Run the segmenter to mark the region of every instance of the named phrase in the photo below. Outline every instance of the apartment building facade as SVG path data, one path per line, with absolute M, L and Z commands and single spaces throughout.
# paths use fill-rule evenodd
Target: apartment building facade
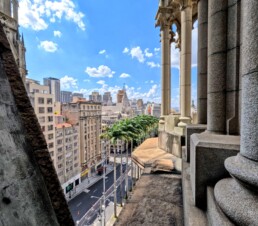
M 61 116 L 55 116 L 55 135 L 56 139 L 55 142 L 55 146 L 57 154 L 56 163 L 57 166 L 56 169 L 60 182 L 62 185 L 65 195 L 78 185 L 80 184 L 80 163 L 79 130 L 79 125 L 72 125 L 68 123 L 64 122 L 64 117 L 60 115 Z
M 74 103 L 68 103 L 62 105 L 62 113 L 65 117 L 68 123 L 79 126 L 80 142 L 80 162 L 82 169 L 81 178 L 83 179 L 95 173 L 97 168 L 101 165 L 101 142 L 100 138 L 101 130 L 101 107 L 102 109 L 101 103 L 97 103 L 92 101 L 81 100 Z
M 26 86 L 27 92 L 34 110 L 37 117 L 43 133 L 45 137 L 51 157 L 54 164 L 55 168 L 57 168 L 56 162 L 55 139 L 55 132 L 54 127 L 55 129 L 54 114 L 54 95 L 49 93 L 49 88 L 48 86 L 40 85 L 38 81 L 30 79 L 26 79 Z

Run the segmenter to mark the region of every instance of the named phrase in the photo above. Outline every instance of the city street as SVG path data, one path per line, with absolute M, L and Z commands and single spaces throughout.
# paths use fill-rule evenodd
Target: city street
M 91 209 L 92 213 L 88 214 L 91 216 L 87 219 L 87 224 L 90 225 L 95 221 L 99 213 L 99 209 L 102 202 L 98 202 L 99 201 L 99 199 L 102 195 L 103 189 L 103 179 L 101 179 L 93 185 L 77 196 L 75 198 L 68 202 L 69 208 L 72 214 L 73 218 L 75 222 L 78 221 Z M 113 186 L 114 180 L 114 172 L 110 172 L 106 177 L 106 191 L 110 190 L 111 191 L 107 196 L 109 195 L 108 199 L 106 202 L 106 206 L 109 205 L 113 205 L 114 198 L 112 193 L 114 188 L 110 188 Z M 120 164 L 117 164 L 117 184 L 121 183 L 120 182 Z M 117 203 L 121 203 L 120 194 L 120 186 L 118 186 L 117 189 Z M 124 197 L 125 189 L 125 183 L 124 181 L 122 185 L 123 187 L 123 195 Z M 122 165 L 123 169 L 124 171 L 126 166 L 126 165 Z M 131 181 L 131 179 L 129 176 L 129 181 Z M 129 188 L 130 186 L 131 182 L 130 184 L 129 182 Z M 97 202 L 97 206 L 95 205 Z

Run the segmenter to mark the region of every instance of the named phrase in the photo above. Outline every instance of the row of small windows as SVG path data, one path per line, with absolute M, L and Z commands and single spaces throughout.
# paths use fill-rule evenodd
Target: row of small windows
M 51 107 L 47 107 L 46 109 L 46 113 L 53 113 L 53 108 Z M 39 107 L 38 109 L 39 113 L 45 113 L 45 108 L 43 107 Z
M 88 105 L 87 106 L 83 105 L 83 110 L 84 110 L 88 109 L 86 110 L 92 109 L 96 109 L 94 110 L 99 109 L 102 107 L 98 106 Z
M 40 116 L 38 119 L 39 123 L 45 123 L 46 122 L 45 118 L 46 120 L 47 118 L 47 122 L 53 122 L 53 116 L 49 116 L 45 117 L 46 116 Z
M 38 100 L 39 105 L 40 104 L 44 104 L 46 102 L 47 104 L 52 104 L 53 102 L 52 98 L 46 98 L 46 101 L 45 101 L 45 98 L 39 97 Z

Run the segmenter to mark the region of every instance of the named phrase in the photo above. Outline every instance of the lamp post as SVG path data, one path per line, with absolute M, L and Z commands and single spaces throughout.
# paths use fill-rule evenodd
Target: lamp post
M 106 190 L 105 186 L 106 170 L 105 168 L 106 162 L 107 157 L 106 154 L 104 146 L 105 142 L 103 140 L 102 142 L 102 159 L 103 175 L 103 202 L 102 206 L 103 218 L 102 225 L 104 226 L 106 225 L 105 218 L 106 220 L 105 208 Z

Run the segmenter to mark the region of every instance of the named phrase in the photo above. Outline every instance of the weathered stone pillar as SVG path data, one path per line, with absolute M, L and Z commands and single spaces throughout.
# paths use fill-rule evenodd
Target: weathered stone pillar
M 208 30 L 208 117 L 207 130 L 213 133 L 224 134 L 226 130 L 226 96 L 225 92 L 226 86 L 227 62 L 227 12 L 228 0 L 209 0 L 209 6 L 208 13 L 209 17 Z
M 180 67 L 181 71 L 180 72 L 180 87 L 181 91 L 180 94 L 181 117 L 185 117 L 190 118 L 191 116 L 191 50 L 192 28 L 192 10 L 191 3 L 190 1 L 187 5 L 183 6 L 182 10 L 181 11 L 181 50 L 180 55 L 181 53 L 180 61 L 181 59 Z
M 3 0 L 3 11 L 6 15 L 11 16 L 11 5 L 10 0 Z
M 162 20 L 161 29 L 160 27 L 161 33 L 161 41 L 162 61 L 161 65 L 162 75 L 162 84 L 161 93 L 162 97 L 161 110 L 161 116 L 168 115 L 170 114 L 171 102 L 170 98 L 171 99 L 170 95 L 171 93 L 170 88 L 171 90 L 171 83 L 170 85 L 171 79 L 171 70 L 170 49 L 170 42 L 171 36 L 170 38 L 171 23 L 167 23 L 166 15 L 161 15 L 165 18 Z
M 257 44 L 258 30 L 257 26 L 258 20 L 258 0 L 241 1 L 241 24 L 242 22 L 241 31 L 241 41 L 242 39 L 241 52 L 242 98 L 241 127 L 241 143 L 240 154 L 234 157 L 227 158 L 225 162 L 225 166 L 234 179 L 224 179 L 218 182 L 215 187 L 215 197 L 221 208 L 226 215 L 238 225 L 257 225 L 258 221 L 258 216 L 257 212 L 258 208 L 258 141 L 258 73 L 258 42 Z
M 206 0 L 199 0 L 198 5 L 198 71 L 197 82 L 198 80 L 197 99 L 198 103 L 197 104 L 198 124 L 207 124 L 207 55 L 208 23 L 208 1 Z

